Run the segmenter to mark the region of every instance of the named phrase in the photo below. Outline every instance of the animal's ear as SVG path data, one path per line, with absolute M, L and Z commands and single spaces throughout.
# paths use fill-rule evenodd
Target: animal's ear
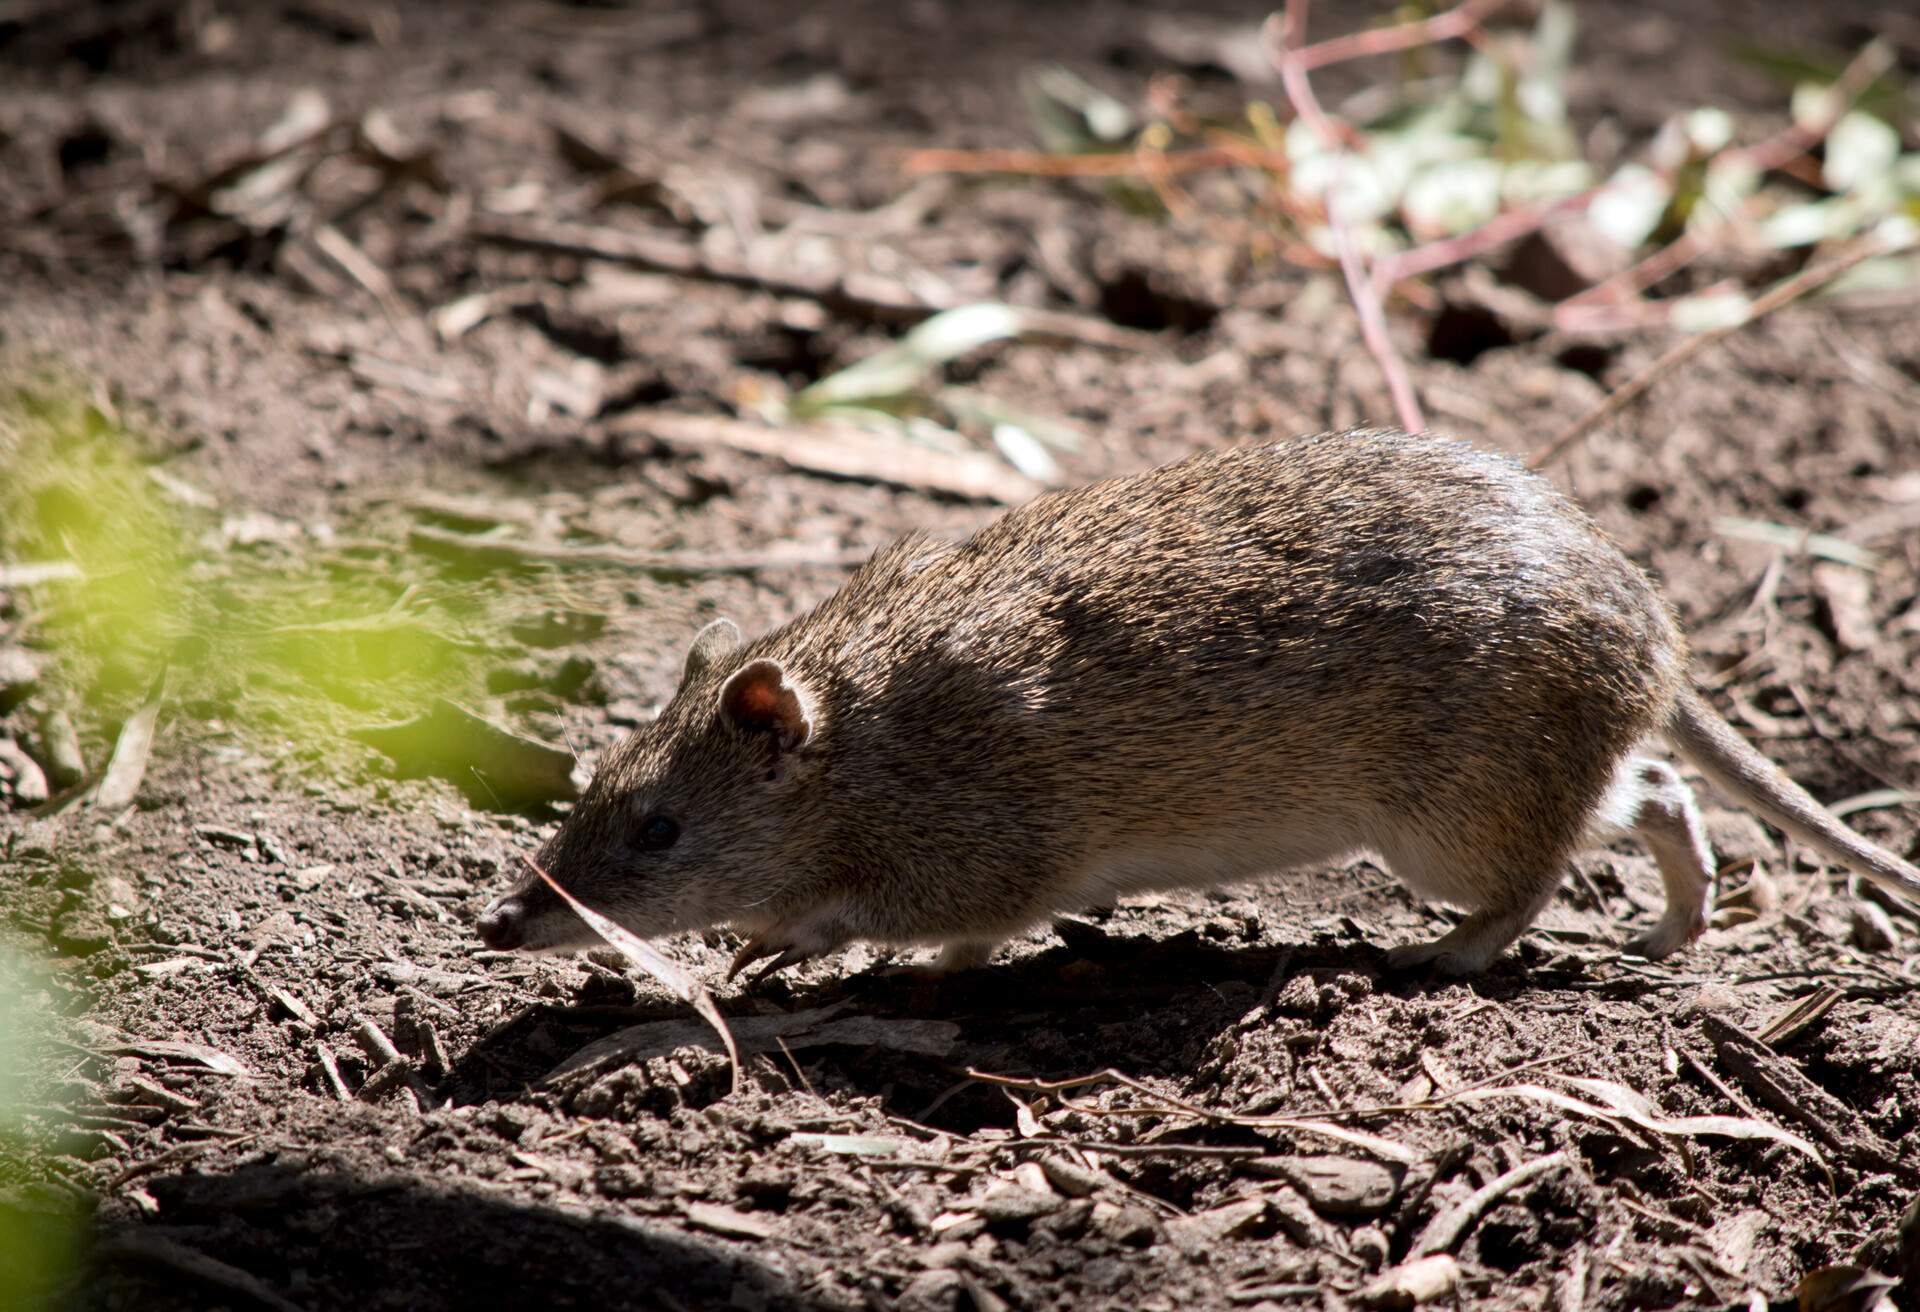
M 704 626 L 694 639 L 688 651 L 683 669 L 683 683 L 690 681 L 710 668 L 737 648 L 742 643 L 742 635 L 733 622 L 725 618 L 719 618 Z
M 720 714 L 744 731 L 771 734 L 779 750 L 792 750 L 804 745 L 812 733 L 812 718 L 804 693 L 789 680 L 782 666 L 774 660 L 762 658 L 750 661 L 728 679 L 721 692 L 719 706 Z

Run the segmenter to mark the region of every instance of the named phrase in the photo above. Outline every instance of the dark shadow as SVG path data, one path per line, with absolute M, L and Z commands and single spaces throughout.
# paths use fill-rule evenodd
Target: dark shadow
M 156 1250 L 199 1254 L 254 1277 L 273 1292 L 303 1308 L 466 1309 L 587 1308 L 613 1310 L 725 1308 L 810 1309 L 827 1305 L 796 1292 L 784 1276 L 718 1240 L 703 1241 L 605 1203 L 587 1209 L 523 1204 L 490 1197 L 474 1185 L 436 1185 L 415 1177 L 370 1175 L 266 1162 L 221 1175 L 170 1174 L 144 1182 L 159 1208 L 151 1224 L 103 1224 L 88 1259 L 89 1275 L 75 1304 L 81 1308 L 139 1308 L 146 1312 L 257 1308 L 264 1305 L 155 1255 Z
M 1111 1066 L 1133 1075 L 1191 1077 L 1197 1059 L 1224 1033 L 1264 1006 L 1267 1016 L 1297 1015 L 1275 1005 L 1292 981 L 1368 974 L 1376 991 L 1405 998 L 1459 985 L 1459 981 L 1386 971 L 1386 949 L 1363 938 L 1357 925 L 1340 937 L 1294 946 L 1220 943 L 1193 929 L 1165 937 L 1110 934 L 1089 918 L 1061 921 L 1062 943 L 1021 960 L 941 977 L 890 965 L 805 983 L 779 976 L 717 999 L 725 1015 L 753 1015 L 748 998 L 792 1012 L 840 1006 L 849 1014 L 886 1019 L 939 1019 L 957 1024 L 961 1038 L 942 1059 L 876 1047 L 809 1047 L 802 1057 L 813 1078 L 854 1095 L 883 1095 L 889 1111 L 965 1135 L 987 1126 L 1013 1127 L 1014 1108 L 996 1087 L 982 1082 L 956 1090 L 968 1067 L 1041 1080 L 1087 1074 Z M 566 1056 L 628 1025 L 689 1019 L 681 1004 L 611 1005 L 584 994 L 575 1003 L 532 1007 L 462 1055 L 437 1094 L 456 1104 L 512 1101 L 556 1093 L 576 1114 L 598 1110 L 570 1104 L 584 1082 L 552 1090 L 543 1080 Z M 1525 944 L 1467 985 L 1484 998 L 1506 1002 L 1553 986 L 1527 958 L 1539 953 Z M 725 1068 L 717 1062 L 686 1086 L 652 1085 L 629 1110 L 665 1116 L 680 1106 L 707 1106 L 729 1092 Z M 786 1081 L 788 1066 L 775 1053 L 767 1078 Z M 1154 1016 L 1152 1046 L 1142 1047 L 1144 1015 Z

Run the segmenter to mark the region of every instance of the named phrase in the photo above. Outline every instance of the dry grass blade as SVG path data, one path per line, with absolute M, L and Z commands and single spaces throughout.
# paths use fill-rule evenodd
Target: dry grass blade
M 1755 1037 L 1762 1043 L 1777 1049 L 1787 1046 L 1791 1041 L 1828 1014 L 1845 996 L 1845 990 L 1829 984 L 1802 999 L 1758 1032 Z
M 1569 1083 L 1600 1101 L 1590 1102 L 1539 1085 L 1519 1084 L 1464 1091 L 1451 1096 L 1453 1101 L 1483 1101 L 1497 1098 L 1516 1097 L 1539 1102 L 1568 1113 L 1609 1121 L 1623 1121 L 1651 1134 L 1681 1138 L 1705 1136 L 1747 1140 L 1768 1140 L 1788 1147 L 1814 1160 L 1832 1189 L 1834 1180 L 1824 1156 L 1812 1143 L 1785 1130 L 1753 1118 L 1722 1116 L 1667 1117 L 1659 1114 L 1643 1096 L 1625 1086 L 1602 1080 L 1567 1077 Z
M 1869 572 L 1877 570 L 1883 561 L 1877 553 L 1835 536 L 1795 528 L 1771 522 L 1731 516 L 1715 518 L 1713 529 L 1722 536 L 1770 544 L 1792 553 L 1814 556 Z
M 143 705 L 122 727 L 109 762 L 93 794 L 92 809 L 104 815 L 116 815 L 132 804 L 142 781 L 151 753 L 165 680 L 164 672 L 155 680 Z
M 1838 818 L 1863 811 L 1909 805 L 1920 803 L 1920 793 L 1894 788 L 1888 788 L 1870 791 L 1830 804 L 1827 809 Z
M 716 1031 L 725 1047 L 730 1061 L 732 1094 L 740 1092 L 742 1065 L 734 1036 L 708 991 L 697 979 L 639 937 L 580 902 L 530 857 L 522 857 L 544 883 L 600 937 L 629 956 L 650 975 L 694 1008 Z

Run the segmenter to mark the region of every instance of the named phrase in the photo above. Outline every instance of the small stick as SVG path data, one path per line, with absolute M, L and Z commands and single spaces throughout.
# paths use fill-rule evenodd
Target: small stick
M 1502 1198 L 1538 1178 L 1568 1165 L 1571 1160 L 1569 1152 L 1562 1150 L 1523 1164 L 1506 1172 L 1432 1220 L 1417 1239 L 1410 1254 L 1415 1259 L 1449 1251 L 1461 1242 L 1476 1222 Z
M 1644 395 L 1653 385 L 1700 353 L 1760 318 L 1827 283 L 1865 259 L 1889 252 L 1885 243 L 1869 235 L 1829 262 L 1808 266 L 1755 300 L 1743 320 L 1698 334 L 1671 348 L 1638 376 L 1609 395 L 1563 431 L 1540 452 L 1527 461 L 1529 469 L 1545 468 L 1594 428 Z
M 340 1102 L 354 1102 L 352 1093 L 348 1089 L 340 1073 L 336 1059 L 327 1044 L 322 1041 L 315 1041 L 315 1055 L 329 1089 Z
M 383 1067 L 403 1060 L 402 1055 L 394 1044 L 374 1022 L 365 1017 L 355 1017 L 355 1037 L 367 1054 Z
M 1293 57 L 1302 69 L 1312 69 L 1343 61 L 1389 53 L 1464 37 L 1478 30 L 1488 16 L 1505 5 L 1508 0 L 1467 0 L 1454 8 L 1428 18 L 1327 40 L 1297 49 Z
M 1351 299 L 1359 317 L 1363 339 L 1381 369 L 1402 427 L 1411 432 L 1424 431 L 1425 423 L 1414 389 L 1388 334 L 1377 283 L 1368 271 L 1350 229 L 1340 212 L 1338 193 L 1342 178 L 1336 175 L 1327 189 L 1325 203 L 1327 221 Z M 1305 66 L 1297 60 L 1297 46 L 1304 36 L 1308 0 L 1288 0 L 1281 24 L 1270 17 L 1264 28 L 1267 40 L 1275 46 L 1274 58 L 1291 104 L 1331 151 L 1343 149 L 1343 136 L 1322 111 L 1312 91 Z
M 906 154 L 902 167 L 910 174 L 951 173 L 998 173 L 1065 178 L 1136 177 L 1149 168 L 1159 174 L 1179 174 L 1245 166 L 1284 172 L 1291 164 L 1284 152 L 1221 145 L 1157 153 L 1148 165 L 1134 152 L 1079 155 L 1026 150 L 920 149 Z

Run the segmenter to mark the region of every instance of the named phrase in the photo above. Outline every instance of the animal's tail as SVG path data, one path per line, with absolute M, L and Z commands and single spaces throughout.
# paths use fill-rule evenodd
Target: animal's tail
M 1694 690 L 1683 689 L 1664 732 L 1672 744 L 1714 783 L 1758 814 L 1832 859 L 1849 867 L 1916 904 L 1920 904 L 1920 869 L 1851 830 L 1747 741 Z

